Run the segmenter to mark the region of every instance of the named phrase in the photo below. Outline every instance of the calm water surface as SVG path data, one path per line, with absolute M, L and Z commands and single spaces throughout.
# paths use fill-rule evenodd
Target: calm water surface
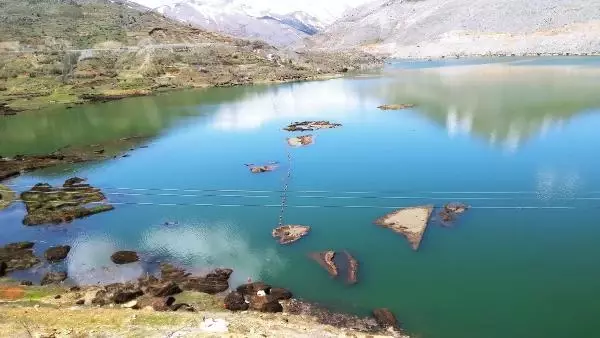
M 69 244 L 74 247 L 64 266 L 44 266 L 33 272 L 38 276 L 49 269 L 67 269 L 73 282 L 118 281 L 136 277 L 146 268 L 143 264 L 115 267 L 108 258 L 112 252 L 121 249 L 139 250 L 147 260 L 170 260 L 201 272 L 218 265 L 234 268 L 234 285 L 250 277 L 290 288 L 297 296 L 361 315 L 376 307 L 390 307 L 415 337 L 593 337 L 600 329 L 599 217 L 600 187 L 600 71 L 598 59 L 510 59 L 489 61 L 487 66 L 463 60 L 432 63 L 405 62 L 392 64 L 382 73 L 320 82 L 191 91 L 19 115 L 0 119 L 0 155 L 49 152 L 62 146 L 98 143 L 134 135 L 151 136 L 147 148 L 131 151 L 131 157 L 76 166 L 66 166 L 28 174 L 6 182 L 20 192 L 41 181 L 57 184 L 74 175 L 87 178 L 91 184 L 102 188 L 117 209 L 63 226 L 25 227 L 20 223 L 26 211 L 19 202 L 0 213 L 0 244 L 20 240 L 35 240 L 38 255 L 50 245 Z M 396 207 L 430 204 L 440 205 L 459 200 L 474 206 L 454 227 L 444 228 L 432 221 L 418 252 L 412 251 L 404 238 L 371 222 Z M 347 249 L 360 260 L 359 284 L 350 287 L 330 278 L 322 268 L 306 257 L 308 252 Z M 281 247 L 271 237 L 271 230 L 278 223 L 281 183 L 288 169 L 287 152 L 292 155 L 289 205 L 284 214 L 286 223 L 312 225 L 312 234 L 291 246 Z M 343 128 L 315 132 L 315 145 L 289 150 L 284 139 L 291 134 L 281 130 L 289 121 L 323 119 L 343 123 Z M 252 176 L 243 164 L 280 161 L 282 165 L 276 172 Z M 379 111 L 376 106 L 386 103 L 416 103 L 418 108 L 401 111 Z M 161 225 L 166 221 L 179 222 L 171 226 Z M 22 272 L 14 277 L 32 277 Z

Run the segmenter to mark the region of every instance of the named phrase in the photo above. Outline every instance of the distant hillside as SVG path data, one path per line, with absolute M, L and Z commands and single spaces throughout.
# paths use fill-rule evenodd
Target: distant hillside
M 288 45 L 314 34 L 324 27 L 324 22 L 303 12 L 280 14 L 267 11 L 256 10 L 250 6 L 231 1 L 220 3 L 212 1 L 192 0 L 172 1 L 166 0 L 166 4 L 152 9 L 166 16 L 210 31 L 218 32 L 242 38 L 258 39 L 280 47 Z M 150 6 L 155 0 L 133 0 L 137 3 Z
M 282 52 L 263 42 L 242 40 L 195 28 L 164 17 L 145 8 L 115 1 L 93 0 L 3 0 L 0 4 L 0 78 L 0 115 L 12 113 L 16 110 L 37 108 L 52 103 L 68 103 L 112 99 L 133 95 L 144 95 L 163 89 L 232 85 L 312 79 L 335 75 L 363 67 L 380 64 L 378 60 L 357 54 L 339 53 L 334 54 Z
M 359 48 L 368 51 L 400 57 L 421 57 L 459 55 L 562 53 L 589 53 L 600 52 L 600 0 L 530 0 L 526 1 L 508 0 L 377 0 L 352 10 L 322 33 L 306 41 L 306 47 L 326 48 Z

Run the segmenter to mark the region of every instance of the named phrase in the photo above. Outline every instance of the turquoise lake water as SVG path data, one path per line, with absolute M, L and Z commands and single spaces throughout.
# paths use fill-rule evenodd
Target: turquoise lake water
M 49 269 L 67 269 L 73 283 L 120 281 L 138 277 L 145 269 L 144 263 L 115 267 L 108 258 L 115 250 L 137 249 L 148 261 L 169 260 L 201 273 L 217 265 L 235 269 L 231 284 L 238 285 L 249 277 L 292 289 L 296 296 L 348 312 L 367 315 L 375 307 L 390 307 L 414 337 L 594 337 L 600 329 L 600 272 L 598 268 L 600 199 L 600 62 L 594 58 L 506 59 L 498 60 L 450 60 L 430 62 L 395 62 L 381 72 L 325 81 L 179 92 L 107 103 L 29 113 L 0 119 L 0 154 L 43 153 L 65 146 L 94 144 L 135 135 L 149 136 L 148 147 L 130 151 L 131 157 L 37 171 L 3 183 L 20 192 L 41 181 L 57 184 L 74 175 L 87 178 L 90 184 L 102 188 L 115 210 L 60 226 L 23 227 L 24 205 L 16 203 L 0 213 L 0 244 L 22 240 L 36 240 L 36 253 L 58 243 L 74 247 L 63 266 L 44 266 L 34 271 L 37 277 Z M 457 200 L 473 207 L 448 229 L 432 219 L 419 250 L 414 252 L 403 237 L 373 224 L 373 220 L 399 207 L 433 204 L 437 207 Z M 326 271 L 307 257 L 310 251 L 347 250 L 360 261 L 359 283 L 351 287 L 329 277 Z M 311 225 L 311 235 L 290 246 L 280 246 L 270 235 L 279 218 L 282 183 L 289 167 L 287 153 L 291 154 L 291 177 L 284 223 Z M 316 143 L 307 147 L 290 149 L 284 139 L 295 134 L 281 130 L 289 122 L 314 119 L 343 123 L 342 128 L 312 132 Z M 280 161 L 278 171 L 253 176 L 243 164 Z M 380 111 L 377 106 L 390 103 L 414 103 L 417 107 L 399 111 Z M 16 273 L 14 277 L 31 277 L 29 273 Z

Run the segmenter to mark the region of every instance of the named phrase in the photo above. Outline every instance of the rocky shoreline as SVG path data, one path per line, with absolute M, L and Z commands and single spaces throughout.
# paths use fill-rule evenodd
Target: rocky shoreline
M 403 332 L 394 315 L 388 309 L 373 309 L 372 318 L 334 312 L 316 304 L 293 298 L 292 292 L 284 288 L 272 286 L 262 281 L 250 282 L 232 288 L 229 281 L 233 269 L 218 268 L 202 276 L 191 274 L 184 269 L 168 263 L 161 263 L 158 276 L 147 274 L 128 282 L 89 286 L 69 286 L 63 283 L 68 277 L 65 271 L 48 272 L 42 279 L 40 284 L 44 287 L 34 286 L 30 281 L 21 281 L 20 285 L 4 280 L 0 281 L 0 307 L 5 300 L 17 301 L 23 297 L 29 288 L 34 288 L 39 292 L 45 291 L 49 296 L 67 306 L 75 306 L 84 309 L 108 309 L 118 308 L 145 311 L 162 312 L 202 312 L 207 304 L 186 300 L 185 296 L 204 294 L 211 295 L 209 302 L 213 304 L 223 304 L 216 309 L 240 313 L 254 312 L 261 313 L 279 313 L 313 318 L 316 323 L 350 330 L 365 334 L 379 334 L 401 336 Z M 42 261 L 33 255 L 34 242 L 11 243 L 0 249 L 0 278 L 4 273 L 20 269 L 29 269 Z M 46 250 L 45 257 L 50 262 L 60 261 L 68 255 L 70 247 L 60 246 Z

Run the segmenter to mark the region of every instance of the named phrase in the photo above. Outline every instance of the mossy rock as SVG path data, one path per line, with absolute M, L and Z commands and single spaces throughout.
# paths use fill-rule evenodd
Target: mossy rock
M 16 195 L 14 191 L 5 186 L 0 184 L 0 210 L 2 210 L 8 207 L 14 200 Z

